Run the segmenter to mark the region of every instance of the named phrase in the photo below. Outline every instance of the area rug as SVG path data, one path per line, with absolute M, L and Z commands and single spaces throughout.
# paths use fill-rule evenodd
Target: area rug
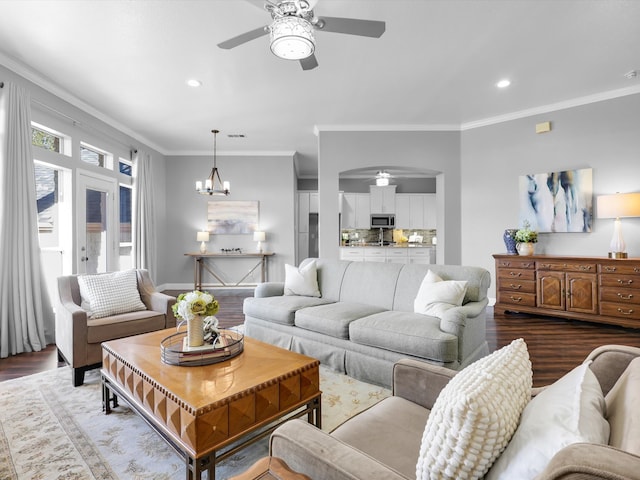
M 69 366 L 25 377 L 0 383 L 0 480 L 47 480 L 51 479 L 78 480 L 169 480 L 185 478 L 185 465 L 183 459 L 133 411 L 123 402 L 107 416 L 102 412 L 99 370 L 87 372 L 84 385 L 77 388 L 72 387 Z M 355 380 L 321 366 L 320 373 L 322 396 L 322 430 L 330 431 L 345 420 L 390 394 L 389 390 Z M 216 480 L 225 479 L 244 471 L 258 459 L 268 454 L 268 439 L 265 438 L 216 465 Z

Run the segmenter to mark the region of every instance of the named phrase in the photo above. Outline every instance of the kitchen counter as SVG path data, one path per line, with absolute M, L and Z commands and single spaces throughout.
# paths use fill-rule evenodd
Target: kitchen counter
M 382 246 L 378 244 L 355 244 L 351 246 L 340 246 L 340 256 L 341 260 L 362 261 L 397 263 L 403 263 L 407 264 L 411 263 L 430 264 L 435 262 L 435 247 L 424 244 L 415 244 L 402 243 Z
M 404 243 L 384 245 L 382 246 L 378 243 L 365 243 L 361 244 L 355 243 L 354 244 L 341 246 L 341 248 L 350 248 L 367 247 L 390 248 L 435 248 L 431 245 L 425 244 L 414 244 Z

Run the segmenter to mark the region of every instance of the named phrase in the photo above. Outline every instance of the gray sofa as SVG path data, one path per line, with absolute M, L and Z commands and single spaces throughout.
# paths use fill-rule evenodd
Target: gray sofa
M 284 283 L 275 282 L 259 284 L 253 297 L 244 300 L 245 335 L 316 358 L 333 369 L 363 381 L 391 387 L 393 364 L 403 358 L 420 360 L 457 370 L 488 354 L 489 350 L 485 335 L 485 317 L 490 274 L 483 268 L 449 265 L 430 265 L 343 261 L 323 259 L 305 259 L 300 266 L 316 260 L 318 281 L 321 297 L 312 297 L 284 295 Z M 463 305 L 449 310 L 440 318 L 414 313 L 413 303 L 422 281 L 429 269 L 445 280 L 464 280 L 468 282 Z
M 290 421 L 274 431 L 270 440 L 270 454 L 284 460 L 290 468 L 315 479 L 349 480 L 360 479 L 372 480 L 415 479 L 417 463 L 425 424 L 440 392 L 457 372 L 421 362 L 403 360 L 394 367 L 393 395 L 382 400 L 368 409 L 349 419 L 329 434 L 300 419 Z M 596 349 L 588 356 L 589 366 L 601 387 L 606 406 L 604 417 L 610 428 L 609 441 L 603 444 L 581 442 L 568 445 L 556 452 L 535 480 L 625 480 L 640 479 L 640 424 L 637 420 L 637 406 L 640 401 L 640 348 L 608 345 Z M 533 395 L 539 394 L 548 387 L 533 389 Z M 534 457 L 537 450 L 531 445 L 530 450 Z

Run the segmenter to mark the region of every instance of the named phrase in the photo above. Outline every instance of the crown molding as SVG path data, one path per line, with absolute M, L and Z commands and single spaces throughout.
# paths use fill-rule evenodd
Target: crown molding
M 271 157 L 275 156 L 290 157 L 294 157 L 298 153 L 294 150 L 288 151 L 250 151 L 252 150 L 242 151 L 237 150 L 223 151 L 217 150 L 217 157 L 224 156 L 236 157 L 247 156 L 264 156 Z M 183 156 L 212 156 L 212 150 L 194 150 L 192 151 L 173 151 L 163 154 L 168 157 Z
M 407 124 L 383 125 L 372 125 L 360 124 L 352 125 L 338 124 L 334 125 L 329 124 L 325 125 L 314 125 L 314 135 L 318 136 L 320 132 L 382 132 L 417 131 L 460 131 L 460 125 L 437 124 L 433 125 Z
M 50 80 L 45 78 L 34 70 L 20 62 L 14 58 L 0 52 L 0 64 L 27 80 L 40 87 L 49 93 L 65 101 L 75 107 L 105 123 L 122 133 L 143 144 L 157 151 L 163 155 L 166 155 L 165 150 L 158 145 L 124 125 L 88 104 Z M 46 107 L 54 111 L 56 110 L 46 104 L 46 102 L 41 102 Z M 66 115 L 63 111 L 59 113 Z M 81 126 L 83 122 L 79 122 Z

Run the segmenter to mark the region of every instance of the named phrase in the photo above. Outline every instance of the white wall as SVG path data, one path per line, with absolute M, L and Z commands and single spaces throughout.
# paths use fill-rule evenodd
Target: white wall
M 339 172 L 366 167 L 376 166 L 397 165 L 441 172 L 437 177 L 438 219 L 438 263 L 448 263 L 455 264 L 460 262 L 460 217 L 460 132 L 429 132 L 425 131 L 371 132 L 319 131 L 319 147 L 318 186 L 320 206 L 320 236 L 319 249 L 321 257 L 339 258 L 339 228 L 337 215 L 327 215 L 323 212 L 338 212 Z
M 462 135 L 461 161 L 462 223 L 462 263 L 486 268 L 495 276 L 492 254 L 506 252 L 502 236 L 505 228 L 518 228 L 518 176 L 526 174 L 584 168 L 593 168 L 594 218 L 596 214 L 595 199 L 598 195 L 620 192 L 640 192 L 640 94 L 628 96 L 465 131 Z M 606 256 L 613 231 L 613 219 L 594 219 L 592 233 L 554 233 L 542 234 L 536 248 L 537 253 L 569 255 Z M 629 256 L 640 257 L 640 219 L 623 219 L 623 231 Z M 535 134 L 535 123 L 552 121 L 552 132 Z M 495 298 L 495 278 L 489 295 Z
M 295 251 L 294 217 L 295 179 L 293 157 L 279 156 L 230 156 L 218 155 L 217 164 L 222 179 L 231 183 L 231 193 L 228 197 L 206 196 L 195 193 L 195 181 L 207 178 L 212 166 L 212 156 L 167 156 L 165 193 L 167 207 L 166 216 L 167 228 L 163 233 L 167 246 L 165 260 L 167 280 L 171 288 L 193 288 L 194 260 L 183 253 L 199 251 L 199 244 L 196 240 L 196 232 L 206 227 L 207 219 L 207 205 L 210 200 L 238 201 L 257 200 L 259 204 L 259 225 L 266 233 L 265 250 L 277 254 L 269 259 L 268 278 L 273 281 L 284 280 L 284 263 L 293 264 Z M 252 235 L 211 235 L 208 250 L 216 254 L 223 248 L 241 247 L 245 252 L 255 252 L 257 245 Z M 250 270 L 252 260 L 238 260 L 217 261 L 226 281 L 238 281 Z M 245 281 L 259 281 L 259 269 Z M 215 281 L 207 274 L 207 282 Z

